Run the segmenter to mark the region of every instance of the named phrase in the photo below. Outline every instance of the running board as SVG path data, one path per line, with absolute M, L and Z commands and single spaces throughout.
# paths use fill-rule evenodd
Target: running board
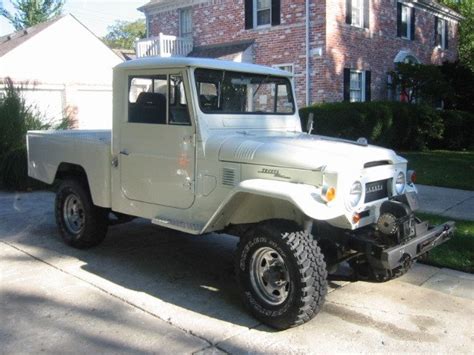
M 203 231 L 204 226 L 203 224 L 195 223 L 191 223 L 160 217 L 158 217 L 151 220 L 152 224 L 172 229 L 195 235 L 201 234 L 202 229 Z

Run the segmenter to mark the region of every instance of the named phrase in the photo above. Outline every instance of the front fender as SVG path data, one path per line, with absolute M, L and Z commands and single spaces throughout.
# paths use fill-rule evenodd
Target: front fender
M 203 229 L 202 233 L 208 232 L 215 221 L 219 218 L 226 207 L 234 198 L 238 194 L 243 193 L 275 199 L 282 200 L 289 202 L 309 218 L 317 220 L 329 220 L 337 218 L 345 213 L 335 205 L 325 203 L 321 198 L 321 189 L 310 185 L 260 179 L 251 179 L 240 182 L 231 192 L 221 204 Z

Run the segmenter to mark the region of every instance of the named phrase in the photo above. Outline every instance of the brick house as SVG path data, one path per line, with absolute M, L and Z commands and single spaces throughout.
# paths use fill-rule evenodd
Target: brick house
M 238 0 L 152 0 L 138 9 L 146 14 L 148 39 L 137 43 L 137 56 L 158 55 L 188 55 L 198 57 L 212 57 L 275 66 L 293 72 L 299 106 L 315 102 L 383 100 L 390 96 L 388 71 L 392 71 L 396 62 L 440 63 L 457 59 L 457 51 L 459 14 L 433 0 Z

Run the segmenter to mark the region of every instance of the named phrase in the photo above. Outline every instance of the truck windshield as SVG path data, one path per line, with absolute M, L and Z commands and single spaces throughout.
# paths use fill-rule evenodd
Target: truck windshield
M 195 78 L 200 107 L 202 112 L 212 114 L 275 114 L 286 115 L 295 113 L 295 107 L 290 80 L 285 77 L 272 76 L 228 71 L 207 69 L 195 69 Z

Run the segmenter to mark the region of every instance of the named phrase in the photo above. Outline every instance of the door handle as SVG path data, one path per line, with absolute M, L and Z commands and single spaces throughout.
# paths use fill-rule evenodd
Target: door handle
M 121 151 L 120 150 L 120 154 L 125 156 L 129 156 L 129 152 L 125 149 Z

